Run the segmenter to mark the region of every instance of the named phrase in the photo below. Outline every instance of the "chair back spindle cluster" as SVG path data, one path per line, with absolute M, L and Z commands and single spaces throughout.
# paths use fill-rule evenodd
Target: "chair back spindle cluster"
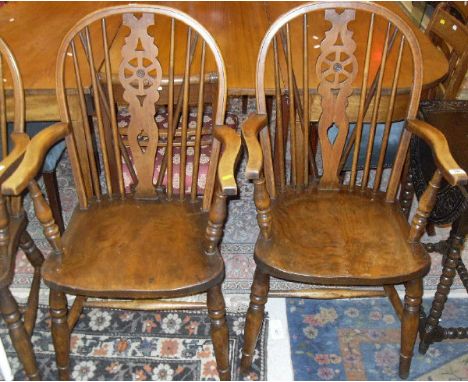
M 270 90 L 265 88 L 266 78 L 270 75 L 274 78 L 276 106 L 276 121 L 273 129 L 263 129 L 260 134 L 261 143 L 264 149 L 264 171 L 268 190 L 271 197 L 289 187 L 303 188 L 317 182 L 320 189 L 335 190 L 342 188 L 368 190 L 377 193 L 383 188 L 389 201 L 394 200 L 409 143 L 410 133 L 403 129 L 397 154 L 394 159 L 390 179 L 383 182 L 384 164 L 387 160 L 386 152 L 393 121 L 415 118 L 422 84 L 421 53 L 413 31 L 396 15 L 379 6 L 353 3 L 354 9 L 347 9 L 347 3 L 335 4 L 310 4 L 295 9 L 285 14 L 273 24 L 262 43 L 257 64 L 257 98 L 259 114 L 266 114 L 265 92 Z M 401 69 L 403 65 L 413 67 L 411 85 L 405 88 L 399 87 Z M 318 121 L 317 131 L 320 155 L 316 155 L 311 143 L 311 125 L 312 121 Z M 353 25 L 367 23 L 367 36 L 354 36 Z M 323 164 L 320 180 L 316 179 L 315 159 Z M 313 26 L 323 24 L 315 21 L 322 17 L 328 22 L 326 31 Z M 348 159 L 352 162 L 351 169 L 347 175 L 342 171 L 343 165 Z M 296 35 L 302 35 L 302 41 L 292 42 L 290 36 L 293 29 Z M 282 98 L 286 93 L 289 98 L 289 109 L 282 107 Z M 405 94 L 404 103 L 400 101 L 401 94 Z M 376 157 L 377 165 L 372 163 L 372 157 Z M 366 41 L 359 45 L 355 41 Z
M 212 136 L 212 130 L 203 126 L 207 100 L 212 102 L 213 128 L 223 124 L 226 104 L 226 82 L 224 64 L 219 49 L 210 34 L 197 22 L 185 14 L 163 6 L 118 6 L 95 12 L 75 25 L 62 42 L 58 57 L 57 84 L 62 122 L 73 122 L 73 133 L 66 139 L 81 207 L 85 208 L 91 198 L 101 199 L 104 194 L 111 197 L 129 197 L 123 168 L 127 169 L 130 180 L 132 197 L 141 199 L 176 198 L 183 201 L 188 193 L 192 201 L 197 201 L 201 148 L 211 146 L 210 163 L 203 195 L 203 209 L 208 210 L 214 192 L 216 168 L 220 147 L 219 141 Z M 118 105 L 124 103 L 131 117 L 127 127 L 120 127 L 118 121 Z M 163 105 L 167 111 L 167 125 L 161 126 L 154 120 L 158 111 Z M 197 111 L 195 127 L 189 124 L 189 115 Z M 111 42 L 108 37 L 113 29 L 118 28 L 117 37 Z M 94 109 L 94 124 L 88 119 L 89 109 Z M 192 175 L 191 188 L 186 187 L 186 177 Z M 217 87 L 212 95 L 212 85 L 207 93 L 205 82 Z M 158 153 L 162 155 L 162 163 L 155 164 Z M 120 38 L 124 43 L 117 48 L 115 43 Z M 188 150 L 194 162 L 188 165 Z M 95 140 L 100 144 L 98 149 L 94 144 Z M 177 177 L 175 165 L 179 168 Z

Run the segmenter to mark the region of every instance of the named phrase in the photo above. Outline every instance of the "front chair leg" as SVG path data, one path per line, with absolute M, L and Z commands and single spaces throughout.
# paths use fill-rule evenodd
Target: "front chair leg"
M 251 287 L 250 304 L 247 313 L 244 334 L 244 345 L 241 363 L 241 373 L 247 373 L 252 364 L 255 348 L 264 317 L 265 304 L 267 301 L 269 289 L 269 284 L 270 276 L 264 273 L 257 267 L 255 271 L 254 279 Z
M 217 368 L 220 380 L 230 380 L 229 351 L 229 336 L 226 318 L 225 304 L 220 284 L 214 287 L 208 290 L 207 295 L 207 301 L 208 311 L 211 322 L 211 335 L 217 364 Z
M 67 300 L 65 294 L 62 292 L 50 290 L 50 312 L 52 320 L 52 337 L 56 355 L 56 361 L 60 380 L 70 380 L 69 365 L 70 337 L 70 331 L 67 322 Z
M 418 331 L 420 310 L 421 307 L 423 290 L 422 279 L 408 281 L 405 285 L 406 291 L 404 304 L 404 308 L 401 326 L 401 342 L 400 359 L 399 372 L 400 378 L 404 379 L 408 378 L 413 352 L 415 342 Z
M 2 288 L 0 291 L 0 309 L 3 316 L 8 327 L 9 333 L 14 347 L 27 375 L 30 380 L 40 380 L 40 376 L 32 346 L 29 336 L 26 331 L 23 323 L 21 319 L 21 315 L 16 302 L 8 288 Z

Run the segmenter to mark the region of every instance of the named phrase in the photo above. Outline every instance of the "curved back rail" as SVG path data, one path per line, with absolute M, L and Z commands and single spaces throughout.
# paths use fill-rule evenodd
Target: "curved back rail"
M 58 52 L 56 80 L 61 119 L 74 127 L 66 139 L 81 208 L 85 208 L 90 198 L 100 199 L 104 193 L 111 197 L 128 195 L 122 169 L 125 165 L 131 179 L 131 192 L 135 198 L 154 199 L 164 195 L 169 199 L 176 197 L 182 201 L 189 193 L 194 201 L 197 197 L 197 184 L 199 179 L 200 151 L 203 146 L 211 146 L 211 154 L 203 200 L 203 208 L 208 209 L 213 195 L 220 143 L 207 129 L 202 128 L 206 85 L 211 83 L 215 89 L 212 97 L 214 128 L 223 124 L 227 97 L 225 66 L 219 49 L 214 39 L 204 27 L 185 13 L 164 6 L 143 4 L 139 5 L 120 5 L 96 11 L 79 21 L 65 37 Z M 118 126 L 116 102 L 128 105 L 130 120 L 128 128 Z M 156 107 L 167 105 L 168 121 L 167 126 L 158 126 L 155 120 Z M 195 126 L 189 125 L 190 105 L 195 103 L 197 115 Z M 160 167 L 155 170 L 158 151 L 164 157 Z M 88 122 L 88 110 L 94 109 L 95 123 Z M 193 166 L 187 166 L 188 151 L 194 155 Z M 192 187 L 186 188 L 186 178 L 192 175 Z M 98 136 L 99 151 L 93 145 L 94 136 Z M 177 176 L 173 164 L 178 164 L 180 170 Z M 103 181 L 99 180 L 102 167 Z M 166 186 L 161 185 L 166 178 Z
M 401 18 L 382 6 L 370 3 L 343 2 L 341 3 L 312 3 L 298 6 L 277 19 L 267 32 L 261 44 L 257 62 L 256 94 L 259 114 L 266 114 L 265 96 L 272 89 L 265 89 L 265 76 L 272 74 L 275 80 L 276 110 L 276 124 L 273 130 L 264 129 L 259 133 L 264 154 L 264 171 L 268 190 L 271 197 L 289 185 L 293 187 L 305 187 L 310 184 L 315 154 L 311 146 L 311 121 L 318 121 L 318 138 L 323 166 L 323 172 L 319 182 L 319 189 L 355 188 L 370 189 L 375 193 L 384 188 L 387 201 L 394 201 L 411 135 L 405 128 L 401 136 L 398 151 L 393 161 L 392 172 L 386 186 L 382 181 L 384 161 L 393 120 L 411 119 L 416 116 L 422 85 L 422 60 L 420 48 L 413 31 Z M 402 89 L 398 87 L 399 77 L 404 66 L 412 76 L 411 88 Z M 349 156 L 353 159 L 349 176 L 342 176 L 342 164 Z M 355 35 L 353 26 L 367 24 L 366 35 Z M 287 93 L 289 99 L 289 108 L 282 108 L 281 98 Z M 352 134 L 356 135 L 354 145 L 348 149 L 345 144 Z M 371 169 L 371 158 L 375 154 L 378 159 L 377 169 Z M 358 166 L 358 160 L 363 162 L 361 171 Z
M 16 62 L 7 44 L 0 38 L 0 129 L 2 149 L 2 159 L 8 154 L 8 138 L 7 123 L 8 119 L 7 114 L 7 97 L 9 90 L 8 88 L 11 83 L 11 89 L 13 93 L 11 98 L 14 104 L 14 127 L 13 131 L 17 133 L 24 133 L 24 118 L 25 112 L 23 87 L 22 82 Z

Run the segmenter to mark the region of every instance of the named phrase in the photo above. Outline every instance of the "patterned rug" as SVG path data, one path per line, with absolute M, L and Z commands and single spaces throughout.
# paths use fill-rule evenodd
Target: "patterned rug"
M 287 299 L 287 310 L 293 368 L 295 380 L 399 380 L 398 375 L 400 332 L 400 323 L 389 301 L 384 298 L 350 300 L 320 301 L 297 299 Z M 468 340 L 452 340 L 432 344 L 425 356 L 419 354 L 416 345 L 409 380 L 468 380 Z M 466 326 L 466 314 L 468 310 L 468 299 L 453 299 L 448 301 L 442 317 L 444 326 Z M 425 298 L 424 305 L 427 313 L 431 302 Z
M 74 380 L 214 380 L 218 378 L 212 344 L 209 333 L 210 325 L 206 312 L 196 311 L 133 312 L 128 311 L 95 309 L 85 309 L 71 336 L 71 376 Z M 39 366 L 44 380 L 54 380 L 58 378 L 50 332 L 50 318 L 47 307 L 41 306 L 33 338 L 33 342 Z M 239 368 L 243 338 L 244 314 L 229 313 L 227 317 L 230 334 L 229 350 L 233 381 L 241 379 Z M 250 380 L 266 380 L 266 351 L 268 319 L 262 329 L 255 354 L 252 371 L 246 378 Z M 0 334 L 16 380 L 24 380 L 25 376 L 12 346 L 3 320 L 0 320 Z
M 230 200 L 228 215 L 221 247 L 221 251 L 226 265 L 226 277 L 223 288 L 229 302 L 230 294 L 235 301 L 234 310 L 245 309 L 248 303 L 247 299 L 236 295 L 249 293 L 255 266 L 253 258 L 254 244 L 259 233 L 255 212 L 255 207 L 253 201 L 253 184 L 245 180 L 244 174 L 246 158 L 243 150 L 238 168 L 237 178 L 239 189 L 239 196 Z M 57 173 L 65 224 L 69 221 L 73 209 L 77 202 L 72 177 L 70 164 L 66 155 L 64 155 L 58 166 Z M 22 253 L 18 258 L 13 290 L 20 299 L 24 298 L 32 279 L 32 270 Z M 26 197 L 25 204 L 30 220 L 28 231 L 44 254 L 51 250 L 44 238 L 41 227 L 34 215 L 30 200 Z M 425 291 L 435 290 L 441 273 L 441 256 L 437 254 L 431 254 L 433 260 L 431 271 L 424 279 Z M 231 97 L 228 107 L 229 113 L 237 115 L 239 126 L 247 118 L 248 114 L 255 111 L 255 98 L 249 98 L 247 113 L 242 114 L 241 98 Z M 277 279 L 271 279 L 271 289 L 295 289 L 302 286 Z M 435 242 L 448 236 L 449 227 L 441 229 L 437 228 L 437 237 L 423 237 L 424 241 Z M 457 290 L 464 290 L 463 286 L 457 276 L 452 289 Z M 42 290 L 41 298 L 42 303 L 47 303 L 46 291 Z M 463 257 L 468 264 L 468 248 L 464 248 Z M 211 123 L 205 118 L 204 123 Z M 272 121 L 275 117 L 273 112 Z

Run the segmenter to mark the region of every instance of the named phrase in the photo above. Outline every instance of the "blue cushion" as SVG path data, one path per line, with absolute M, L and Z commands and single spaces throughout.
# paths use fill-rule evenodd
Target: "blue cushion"
M 395 158 L 399 143 L 401 134 L 405 124 L 405 121 L 397 121 L 399 122 L 392 123 L 386 152 L 384 162 L 384 168 L 392 167 Z M 374 144 L 371 157 L 371 168 L 377 168 L 378 160 L 380 154 L 380 150 L 385 124 L 379 122 L 376 127 L 376 131 L 374 139 Z M 362 133 L 361 144 L 358 161 L 358 169 L 362 169 L 364 167 L 365 159 L 369 137 L 370 123 L 364 123 Z M 332 143 L 336 137 L 338 130 L 336 126 L 332 126 L 328 131 L 328 137 Z M 343 170 L 346 171 L 350 171 L 352 163 L 353 152 L 352 150 L 348 157 Z M 350 122 L 347 143 L 352 132 L 357 124 Z

